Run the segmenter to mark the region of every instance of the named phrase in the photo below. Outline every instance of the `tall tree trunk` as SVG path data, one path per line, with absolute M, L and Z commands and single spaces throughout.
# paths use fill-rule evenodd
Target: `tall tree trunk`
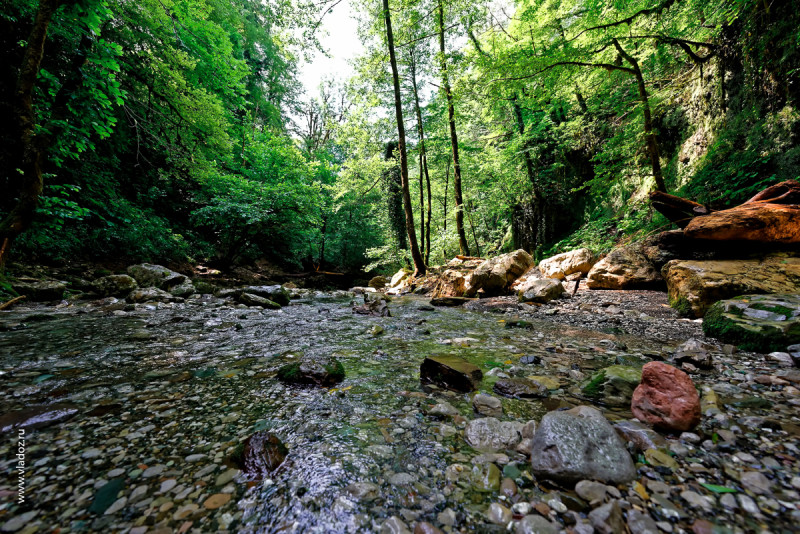
M 16 84 L 13 111 L 16 121 L 11 127 L 16 128 L 17 132 L 15 136 L 19 141 L 18 149 L 20 157 L 18 166 L 19 172 L 16 205 L 0 223 L 0 270 L 4 265 L 8 252 L 14 240 L 30 226 L 43 188 L 42 167 L 45 152 L 49 144 L 49 136 L 35 134 L 36 119 L 33 107 L 33 97 L 36 79 L 41 65 L 49 26 L 56 11 L 62 3 L 60 0 L 41 0 L 27 42 Z
M 532 187 L 533 195 L 532 203 L 534 228 L 533 233 L 529 242 L 529 247 L 532 254 L 540 243 L 538 230 L 540 226 L 538 219 L 543 216 L 541 208 L 542 202 L 542 197 L 540 188 L 537 183 L 535 177 L 533 162 L 528 149 L 528 144 L 524 142 L 522 145 L 523 155 L 527 175 Z M 520 136 L 524 135 L 525 129 L 524 119 L 522 114 L 522 110 L 519 104 L 517 94 L 512 97 L 512 104 L 517 124 L 518 132 Z M 523 214 L 527 216 L 526 210 L 523 210 Z
M 430 261 L 431 237 L 432 201 L 431 183 L 427 167 L 427 156 L 425 159 L 425 170 L 427 194 L 427 213 L 426 236 L 425 262 L 428 266 Z
M 425 252 L 424 256 L 426 265 L 429 263 L 430 255 L 430 229 L 432 212 L 431 205 L 431 190 L 430 179 L 427 160 L 427 153 L 425 143 L 424 127 L 422 119 L 416 73 L 416 65 L 413 47 L 410 52 L 410 70 L 414 100 L 414 105 L 417 122 L 417 126 L 419 139 L 420 171 L 420 207 L 421 211 L 420 218 L 421 223 L 420 230 L 423 236 L 421 243 L 421 247 Z M 423 173 L 427 186 L 428 205 L 427 208 L 427 226 L 426 228 L 424 215 L 423 182 Z
M 401 174 L 406 225 L 415 271 L 414 276 L 425 275 L 426 267 L 419 249 L 414 223 L 409 184 L 408 167 L 401 95 L 398 70 L 393 37 L 389 4 L 389 0 L 383 0 L 383 6 L 387 36 L 387 41 L 393 78 L 393 85 L 395 101 L 395 111 L 398 130 L 398 146 L 400 153 Z
M 651 162 L 653 174 L 656 184 L 656 189 L 661 192 L 666 193 L 667 191 L 660 162 L 660 154 L 656 134 L 653 128 L 651 110 L 649 104 L 649 100 L 643 76 L 639 65 L 636 59 L 625 51 L 615 38 L 612 41 L 619 54 L 632 66 L 637 83 L 637 87 L 640 99 L 643 107 L 644 123 L 644 127 L 646 142 L 646 149 Z
M 387 193 L 387 204 L 390 222 L 395 237 L 400 250 L 404 250 L 408 249 L 402 193 L 402 180 L 400 167 L 397 161 L 396 149 L 398 145 L 395 141 L 390 141 L 385 145 L 384 159 L 394 163 L 390 168 L 384 171 L 382 177 L 385 182 Z
M 457 133 L 456 132 L 453 100 L 447 68 L 444 34 L 444 11 L 443 0 L 438 0 L 439 18 L 439 28 L 440 64 L 443 86 L 447 101 L 449 127 L 453 158 L 453 181 L 456 210 L 456 224 L 461 255 L 469 256 L 469 249 L 464 228 L 464 219 L 461 180 L 461 172 L 459 158 Z

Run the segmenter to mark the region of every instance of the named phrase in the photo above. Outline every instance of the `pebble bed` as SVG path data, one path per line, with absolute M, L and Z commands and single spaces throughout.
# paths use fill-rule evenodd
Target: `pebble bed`
M 130 304 L 112 299 L 65 302 L 57 306 L 21 305 L 0 314 L 0 457 L 5 475 L 0 486 L 0 532 L 117 532 L 121 533 L 250 532 L 469 532 L 615 532 L 627 528 L 632 532 L 795 532 L 800 520 L 800 371 L 766 355 L 738 352 L 703 338 L 699 322 L 678 318 L 661 292 L 579 290 L 575 296 L 541 306 L 519 305 L 511 299 L 476 301 L 463 308 L 430 308 L 422 297 L 395 298 L 389 305 L 392 317 L 371 317 L 351 313 L 353 294 L 294 290 L 292 304 L 276 311 L 251 308 L 208 295 L 192 297 L 181 303 Z M 636 481 L 617 486 L 586 482 L 573 489 L 533 477 L 524 440 L 546 412 L 593 403 L 613 423 L 632 418 L 629 410 L 583 395 L 581 387 L 595 371 L 619 362 L 669 360 L 677 347 L 692 337 L 706 343 L 714 367 L 690 374 L 703 396 L 703 418 L 697 430 L 666 436 L 664 449 L 646 455 L 629 445 L 638 469 Z M 430 354 L 457 354 L 484 370 L 480 392 L 496 397 L 491 388 L 497 378 L 537 376 L 549 387 L 549 397 L 541 399 L 502 399 L 501 421 L 520 423 L 522 444 L 494 451 L 474 450 L 463 438 L 469 422 L 479 418 L 470 395 L 420 386 L 419 363 Z M 230 460 L 236 446 L 253 433 L 264 429 L 279 437 L 290 450 L 285 462 L 267 480 L 248 480 Z M 300 356 L 334 355 L 343 363 L 348 377 L 334 388 L 299 388 L 278 382 L 275 370 Z M 25 503 L 17 502 L 19 425 L 25 426 Z M 516 319 L 526 320 L 526 328 L 506 328 Z

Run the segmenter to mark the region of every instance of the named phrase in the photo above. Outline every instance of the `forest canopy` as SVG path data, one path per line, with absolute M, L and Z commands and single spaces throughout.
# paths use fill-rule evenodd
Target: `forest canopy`
M 262 258 L 288 269 L 385 272 L 405 265 L 420 270 L 459 254 L 486 255 L 523 247 L 538 257 L 582 245 L 599 252 L 663 228 L 669 223 L 649 207 L 647 193 L 658 190 L 689 197 L 718 209 L 737 204 L 772 182 L 800 177 L 798 98 L 800 31 L 795 7 L 789 0 L 693 0 L 464 2 L 460 0 L 353 0 L 364 49 L 352 79 L 324 81 L 314 95 L 304 92 L 296 73 L 308 50 L 316 48 L 320 21 L 336 2 L 181 0 L 102 1 L 10 0 L 0 15 L 0 120 L 9 126 L 0 132 L 0 260 L 17 256 L 47 263 L 78 259 L 94 260 L 202 262 L 225 267 Z

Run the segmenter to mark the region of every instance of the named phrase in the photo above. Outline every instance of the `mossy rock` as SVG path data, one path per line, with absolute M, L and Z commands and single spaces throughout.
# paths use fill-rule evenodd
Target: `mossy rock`
M 277 376 L 280 380 L 286 383 L 296 385 L 313 385 L 327 387 L 332 386 L 344 380 L 345 376 L 345 370 L 342 364 L 336 358 L 330 357 L 323 357 L 319 358 L 305 358 L 301 361 L 289 363 L 278 369 Z
M 692 318 L 694 317 L 694 313 L 692 307 L 690 303 L 686 297 L 681 296 L 676 299 L 670 299 L 669 304 L 672 308 L 676 310 L 681 317 Z
M 707 312 L 703 321 L 703 330 L 706 335 L 737 346 L 743 350 L 766 353 L 776 351 L 784 351 L 788 345 L 800 343 L 800 294 L 777 294 L 775 295 L 747 295 L 717 302 Z
M 612 365 L 595 373 L 581 391 L 586 395 L 597 398 L 607 404 L 617 406 L 626 406 L 630 404 L 634 389 L 640 384 L 642 372 L 641 367 L 621 365 Z

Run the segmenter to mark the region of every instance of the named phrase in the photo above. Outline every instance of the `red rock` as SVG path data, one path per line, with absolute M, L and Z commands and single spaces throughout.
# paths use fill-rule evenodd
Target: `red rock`
M 754 242 L 791 244 L 800 243 L 800 205 L 757 202 L 749 202 L 739 206 L 692 219 L 684 231 L 687 237 L 698 239 L 756 241 Z
M 691 378 L 681 370 L 661 362 L 650 362 L 643 367 L 641 384 L 634 390 L 631 407 L 634 416 L 640 420 L 661 429 L 679 431 L 688 431 L 695 427 L 700 421 L 700 399 Z

